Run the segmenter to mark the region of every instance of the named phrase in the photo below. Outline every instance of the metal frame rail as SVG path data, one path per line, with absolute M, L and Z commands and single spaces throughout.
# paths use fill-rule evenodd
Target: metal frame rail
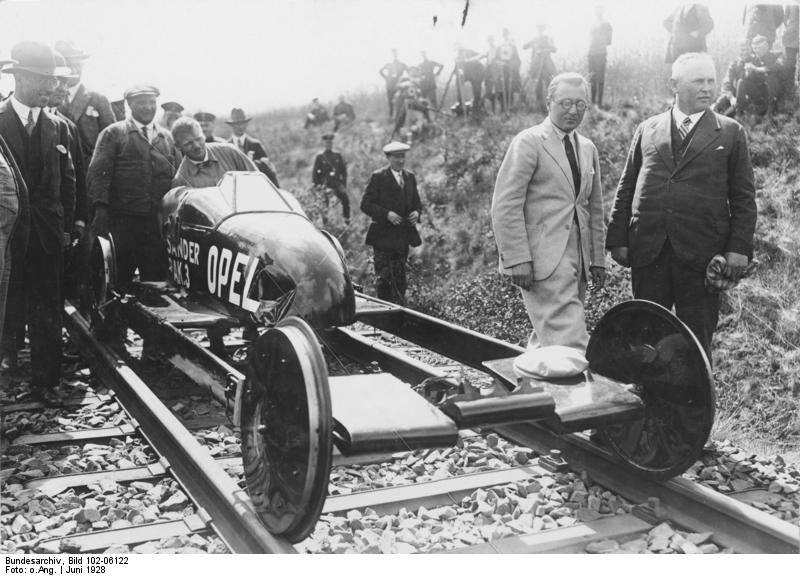
M 497 432 L 510 440 L 546 455 L 551 449 L 559 449 L 573 470 L 588 471 L 596 482 L 632 501 L 642 503 L 653 497 L 660 499 L 655 520 L 668 518 L 688 529 L 698 532 L 713 532 L 715 541 L 743 553 L 800 553 L 800 531 L 798 527 L 684 478 L 676 478 L 663 482 L 657 482 L 634 476 L 623 469 L 621 461 L 614 455 L 598 447 L 578 434 L 559 435 L 539 425 L 526 423 L 491 427 Z M 394 372 L 399 371 L 406 380 L 415 385 L 427 377 L 438 375 L 436 370 L 378 343 L 347 330 L 337 329 L 324 335 L 323 340 L 338 352 L 357 361 L 370 362 L 377 361 L 383 368 Z M 401 335 L 390 330 L 386 331 L 417 344 L 432 337 L 422 334 L 428 317 L 420 315 L 414 321 L 406 323 Z M 479 335 L 471 332 L 469 346 L 459 350 L 458 356 L 463 357 L 480 348 Z M 373 325 L 393 323 L 396 328 L 403 320 L 387 318 L 393 313 L 389 313 L 382 317 L 388 321 L 373 322 L 373 318 L 361 320 Z M 437 338 L 438 350 L 457 346 L 453 344 L 442 344 L 443 334 L 439 331 Z M 487 346 L 493 353 L 500 348 L 495 339 L 488 339 Z M 479 367 L 476 354 L 471 356 L 471 365 Z
M 210 455 L 136 374 L 110 348 L 93 337 L 88 324 L 72 305 L 67 305 L 65 325 L 73 340 L 79 344 L 82 353 L 88 357 L 94 374 L 102 379 L 117 395 L 118 400 L 138 423 L 141 431 L 154 448 L 168 463 L 170 471 L 202 510 L 199 515 L 209 517 L 213 528 L 226 545 L 235 553 L 294 553 L 294 549 L 290 543 L 269 533 L 260 521 L 247 494 L 213 459 Z

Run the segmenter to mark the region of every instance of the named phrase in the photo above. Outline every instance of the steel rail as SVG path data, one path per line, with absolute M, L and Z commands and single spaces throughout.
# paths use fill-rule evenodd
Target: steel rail
M 146 385 L 109 347 L 95 339 L 86 320 L 69 304 L 66 308 L 65 326 L 74 342 L 79 344 L 82 354 L 88 357 L 94 373 L 114 390 L 120 403 L 138 423 L 141 431 L 154 448 L 169 464 L 170 470 L 188 493 L 211 519 L 214 529 L 226 545 L 235 553 L 291 553 L 295 551 L 290 543 L 269 533 L 260 521 L 247 494 L 214 460 L 205 448 L 198 444 L 191 434 Z

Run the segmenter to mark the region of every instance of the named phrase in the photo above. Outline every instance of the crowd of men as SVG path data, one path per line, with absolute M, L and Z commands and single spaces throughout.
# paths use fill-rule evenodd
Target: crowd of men
M 30 350 L 32 394 L 43 397 L 59 384 L 62 356 L 62 310 L 65 297 L 76 295 L 88 261 L 90 247 L 95 237 L 113 235 L 117 262 L 117 280 L 122 291 L 128 288 L 137 271 L 142 281 L 165 281 L 168 267 L 157 219 L 161 198 L 173 186 L 213 186 L 229 170 L 260 170 L 277 186 L 278 178 L 261 142 L 245 132 L 251 119 L 240 108 L 234 108 L 227 122 L 233 134 L 227 141 L 215 135 L 215 116 L 205 111 L 186 117 L 181 103 L 163 102 L 161 123 L 155 121 L 160 93 L 156 86 L 134 85 L 125 90 L 123 111 L 105 96 L 86 87 L 81 80 L 84 63 L 90 56 L 69 42 L 59 41 L 53 46 L 25 40 L 12 47 L 10 58 L 0 61 L 3 73 L 14 77 L 14 91 L 0 102 L 0 317 L 0 372 L 14 371 L 27 332 Z

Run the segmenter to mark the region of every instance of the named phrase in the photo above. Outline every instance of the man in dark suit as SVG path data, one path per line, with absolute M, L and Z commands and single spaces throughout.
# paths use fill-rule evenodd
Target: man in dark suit
M 705 289 L 706 269 L 714 255 L 724 255 L 726 276 L 737 281 L 752 258 L 756 211 L 754 179 L 745 131 L 737 121 L 710 111 L 716 89 L 715 65 L 711 57 L 703 53 L 686 53 L 673 62 L 670 86 L 675 96 L 674 106 L 668 111 L 647 119 L 637 128 L 619 183 L 606 243 L 615 262 L 631 268 L 633 295 L 675 309 L 678 317 L 694 332 L 710 359 L 711 340 L 718 321 L 719 294 Z
M 62 55 L 73 72 L 68 84 L 68 93 L 63 102 L 59 107 L 62 114 L 76 124 L 81 138 L 84 156 L 88 161 L 91 157 L 100 132 L 115 121 L 115 115 L 107 98 L 102 94 L 87 89 L 81 80 L 84 62 L 89 58 L 88 54 L 77 48 L 70 42 L 61 40 L 56 42 L 55 47 L 56 51 Z
M 396 49 L 392 49 L 392 61 L 384 65 L 379 71 L 379 73 L 385 81 L 385 85 L 389 111 L 389 117 L 394 119 L 394 101 L 397 85 L 402 75 L 407 69 L 407 65 L 398 59 L 398 54 Z
M 128 287 L 138 267 L 142 281 L 164 281 L 167 275 L 167 256 L 161 241 L 158 213 L 162 197 L 170 189 L 178 162 L 176 149 L 171 134 L 154 122 L 157 106 L 158 88 L 146 85 L 136 85 L 125 91 L 125 98 L 131 113 L 129 119 L 112 124 L 101 133 L 87 173 L 89 199 L 94 209 L 92 231 L 99 236 L 113 235 L 117 259 L 117 279 L 123 291 Z
M 421 203 L 414 174 L 404 169 L 405 156 L 410 146 L 399 142 L 392 142 L 382 148 L 389 161 L 389 166 L 372 173 L 361 203 L 361 210 L 372 218 L 364 243 L 373 247 L 377 297 L 382 299 L 404 305 L 407 285 L 406 262 L 410 246 L 415 247 L 422 243 L 416 225 L 420 220 Z
M 38 395 L 59 385 L 61 365 L 61 280 L 63 264 L 63 252 L 69 240 L 69 233 L 73 220 L 75 197 L 75 180 L 73 164 L 69 152 L 69 135 L 66 125 L 43 109 L 57 82 L 54 75 L 56 65 L 53 51 L 49 46 L 36 42 L 19 42 L 12 51 L 12 58 L 19 62 L 2 70 L 15 76 L 15 95 L 0 104 L 0 134 L 5 140 L 26 184 L 29 218 L 22 218 L 14 235 L 28 235 L 27 245 L 19 258 L 13 258 L 7 317 L 5 321 L 3 343 L 5 365 L 15 365 L 18 343 L 16 337 L 26 319 L 29 327 L 33 389 Z
M 276 187 L 280 187 L 276 172 L 261 142 L 257 139 L 245 133 L 251 118 L 247 117 L 243 110 L 238 108 L 233 108 L 230 116 L 230 120 L 226 121 L 233 131 L 233 135 L 228 141 L 236 146 L 255 163 L 258 169 L 267 176 Z
M 714 22 L 707 7 L 703 4 L 697 3 L 687 3 L 675 9 L 663 22 L 664 27 L 670 34 L 666 55 L 666 62 L 671 63 L 681 54 L 689 52 L 703 52 L 707 51 L 706 42 L 706 36 L 714 29 Z

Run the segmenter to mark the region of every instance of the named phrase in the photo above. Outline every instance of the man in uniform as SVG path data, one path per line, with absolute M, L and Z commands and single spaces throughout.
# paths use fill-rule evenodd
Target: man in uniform
M 200 125 L 204 134 L 206 143 L 212 143 L 216 142 L 218 143 L 225 142 L 225 140 L 214 135 L 216 116 L 210 112 L 200 111 L 193 115 L 193 117 Z
M 597 6 L 595 10 L 596 19 L 590 31 L 590 43 L 588 55 L 589 74 L 589 78 L 591 86 L 591 103 L 602 106 L 605 78 L 607 55 L 607 47 L 611 44 L 613 31 L 611 24 L 604 19 L 604 12 L 602 6 Z
M 534 330 L 529 339 L 528 347 L 559 345 L 585 351 L 588 342 L 584 306 L 587 282 L 590 278 L 596 288 L 602 287 L 605 281 L 604 220 L 599 154 L 594 144 L 575 131 L 582 121 L 590 97 L 588 83 L 580 74 L 563 72 L 552 79 L 547 91 L 548 116 L 543 122 L 519 133 L 512 141 L 498 172 L 491 208 L 492 223 L 499 253 L 499 269 L 519 288 Z
M 207 143 L 200 124 L 192 118 L 182 117 L 174 121 L 171 133 L 177 149 L 182 153 L 183 157 L 180 165 L 172 183 L 172 187 L 185 186 L 196 188 L 216 186 L 227 171 L 257 171 L 256 167 L 250 158 L 230 143 Z
M 163 111 L 162 122 L 162 126 L 168 130 L 170 130 L 177 119 L 181 117 L 184 107 L 177 102 L 171 101 L 162 104 L 161 107 Z
M 328 201 L 328 191 L 332 192 L 341 201 L 343 217 L 346 225 L 350 224 L 350 204 L 347 192 L 347 166 L 341 154 L 332 150 L 334 134 L 324 134 L 322 138 L 324 150 L 316 156 L 313 167 L 312 181 L 315 187 L 323 188 L 325 192 L 326 206 Z
M 380 75 L 384 78 L 389 109 L 389 117 L 394 119 L 394 101 L 396 88 L 401 76 L 407 70 L 407 65 L 399 60 L 396 49 L 392 49 L 392 61 L 384 65 L 379 71 Z
M 113 236 L 117 259 L 117 279 L 123 291 L 128 288 L 138 267 L 141 281 L 164 281 L 167 275 L 167 262 L 166 253 L 162 245 L 158 214 L 162 197 L 171 187 L 177 164 L 177 153 L 171 134 L 154 122 L 159 91 L 156 87 L 147 85 L 133 85 L 124 94 L 130 113 L 129 119 L 114 123 L 101 133 L 88 170 L 89 199 L 94 208 L 93 231 L 97 236 Z
M 3 366 L 15 367 L 18 344 L 16 338 L 27 319 L 30 340 L 33 393 L 41 396 L 60 384 L 62 348 L 61 333 L 61 285 L 63 265 L 63 251 L 67 245 L 73 220 L 75 197 L 75 175 L 69 151 L 70 143 L 67 125 L 43 110 L 57 81 L 54 75 L 56 66 L 54 51 L 49 46 L 36 42 L 20 42 L 12 49 L 11 57 L 18 62 L 2 70 L 15 76 L 15 90 L 11 97 L 0 104 L 0 136 L 5 140 L 27 188 L 28 196 L 20 196 L 20 220 L 14 233 L 14 241 L 27 239 L 27 243 L 12 255 L 11 279 L 3 337 Z
M 81 80 L 85 60 L 89 58 L 88 54 L 78 49 L 70 42 L 61 40 L 55 43 L 55 50 L 62 55 L 72 70 L 74 76 L 69 81 L 68 95 L 59 107 L 63 115 L 75 123 L 78 128 L 84 155 L 87 160 L 91 158 L 98 137 L 100 132 L 115 121 L 115 115 L 107 98 L 100 93 L 87 89 Z
M 372 219 L 364 243 L 373 247 L 377 297 L 384 300 L 404 305 L 407 286 L 406 263 L 410 246 L 415 247 L 421 245 L 421 239 L 416 227 L 420 220 L 421 203 L 414 174 L 404 169 L 406 152 L 411 148 L 407 145 L 399 142 L 392 142 L 382 148 L 389 162 L 389 166 L 372 173 L 361 202 L 361 210 Z
M 246 131 L 248 125 L 251 120 L 242 109 L 237 108 L 233 108 L 230 115 L 230 120 L 226 121 L 233 131 L 233 135 L 227 142 L 233 144 L 253 161 L 259 171 L 265 174 L 276 187 L 280 187 L 275 169 L 268 156 L 261 142 L 257 139 L 247 134 Z
M 670 310 L 674 305 L 677 316 L 693 331 L 710 359 L 712 337 L 717 325 L 719 306 L 719 294 L 705 289 L 708 264 L 717 256 L 724 256 L 726 276 L 735 282 L 746 269 L 753 252 L 753 238 L 757 214 L 753 173 L 745 130 L 738 122 L 709 110 L 715 97 L 716 73 L 713 59 L 706 53 L 686 53 L 673 62 L 670 87 L 675 97 L 674 106 L 669 110 L 645 120 L 636 130 L 618 186 L 606 242 L 616 263 L 631 268 L 633 297 L 657 302 Z
M 348 102 L 346 100 L 344 95 L 340 95 L 338 103 L 333 107 L 334 127 L 334 132 L 338 131 L 339 128 L 350 124 L 355 120 L 356 116 L 353 106 Z

